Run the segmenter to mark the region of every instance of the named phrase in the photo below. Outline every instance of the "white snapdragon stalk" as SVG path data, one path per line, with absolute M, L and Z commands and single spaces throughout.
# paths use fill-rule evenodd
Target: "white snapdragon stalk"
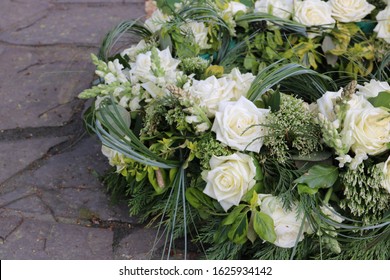
M 276 246 L 284 248 L 290 248 L 294 247 L 297 241 L 302 241 L 304 238 L 304 232 L 313 233 L 307 220 L 304 221 L 304 216 L 298 212 L 298 208 L 296 204 L 292 204 L 291 210 L 285 210 L 283 207 L 283 203 L 280 198 L 270 195 L 259 194 L 259 203 L 261 211 L 262 212 L 268 215 L 273 219 L 276 236 L 276 239 L 274 243 Z
M 252 83 L 256 77 L 251 73 L 249 73 L 241 74 L 241 73 L 238 68 L 233 68 L 231 72 L 223 76 L 230 80 L 235 82 L 233 89 L 233 94 L 235 99 L 237 100 L 242 96 L 246 96 L 250 88 Z
M 271 14 L 278 17 L 285 19 L 290 19 L 292 15 L 294 6 L 294 0 L 259 0 L 255 2 L 255 7 L 254 12 L 259 12 Z
M 242 198 L 255 184 L 256 182 L 254 178 L 256 174 L 256 168 L 251 157 L 248 155 L 240 153 L 236 153 L 228 156 L 221 156 L 219 157 L 213 156 L 210 161 L 211 170 L 202 171 L 202 177 L 207 183 L 203 193 L 217 200 L 225 211 L 226 211 L 234 205 L 239 205 Z
M 270 111 L 269 109 L 262 109 L 258 108 L 250 101 L 244 97 L 242 97 L 237 101 L 223 101 L 219 106 L 219 108 L 215 115 L 214 123 L 212 129 L 216 134 L 216 139 L 234 149 L 241 151 L 248 151 L 259 152 L 263 144 L 263 138 L 266 134 L 266 130 L 264 126 L 266 118 Z
M 293 19 L 294 20 L 304 25 L 309 27 L 314 26 L 328 26 L 328 28 L 332 28 L 335 22 L 335 21 L 332 17 L 332 12 L 330 4 L 326 2 L 318 0 L 312 0 L 308 1 L 295 1 L 295 8 L 294 12 Z M 311 32 L 307 35 L 312 38 L 321 34 L 316 33 L 311 33 Z
M 356 95 L 362 95 L 365 99 L 370 98 L 377 97 L 380 92 L 386 91 L 390 91 L 390 86 L 387 82 L 383 82 L 373 79 L 371 79 L 369 83 L 365 82 L 364 81 L 364 85 L 357 85 L 357 90 Z
M 362 20 L 366 16 L 372 12 L 375 8 L 375 6 L 370 4 L 365 0 L 329 0 L 329 4 L 331 5 L 332 9 L 332 15 L 337 21 L 344 22 L 358 22 Z
M 341 89 L 337 92 L 331 92 L 329 91 L 325 93 L 322 97 L 317 100 L 317 104 L 318 106 L 317 108 L 319 113 L 321 113 L 328 121 L 332 122 L 337 123 L 336 128 L 340 127 L 339 126 L 335 109 L 336 102 L 338 98 L 341 98 L 342 89 Z
M 171 18 L 170 16 L 163 14 L 161 10 L 157 9 L 158 10 L 155 10 L 150 18 L 145 21 L 145 25 L 150 31 L 154 33 L 158 31 L 162 28 L 163 24 L 169 21 Z
M 377 37 L 380 38 L 384 39 L 387 43 L 390 43 L 390 2 L 389 0 L 387 7 L 383 10 L 381 11 L 377 14 L 376 19 L 378 23 L 373 31 L 377 33 Z
M 208 29 L 204 23 L 202 22 L 191 21 L 182 26 L 182 30 L 185 32 L 191 32 L 191 33 L 194 37 L 195 42 L 200 48 L 201 49 L 207 49 L 211 48 L 211 46 L 208 42 Z
M 118 81 L 122 83 L 124 83 L 128 82 L 128 78 L 126 76 L 123 72 L 124 66 L 120 63 L 118 59 L 113 60 L 115 61 L 109 61 L 107 64 L 108 72 L 105 72 L 97 70 L 96 69 L 95 74 L 104 79 L 105 84 L 110 84 Z

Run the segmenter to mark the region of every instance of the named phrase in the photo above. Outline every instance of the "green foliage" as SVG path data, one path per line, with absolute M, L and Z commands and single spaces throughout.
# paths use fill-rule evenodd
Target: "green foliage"
M 390 91 L 382 91 L 384 92 L 380 92 L 377 97 L 367 99 L 374 107 L 383 107 L 389 109 L 390 109 Z
M 268 215 L 264 213 L 258 211 L 254 211 L 253 213 L 254 217 L 253 224 L 254 230 L 258 235 L 260 238 L 271 243 L 273 243 L 276 239 L 276 234 L 274 228 L 274 222 L 272 218 Z
M 304 184 L 314 191 L 318 191 L 321 188 L 331 188 L 338 178 L 339 174 L 337 166 L 321 165 L 314 165 L 304 174 L 300 177 L 295 180 L 294 183 Z M 302 193 L 303 188 L 301 188 Z

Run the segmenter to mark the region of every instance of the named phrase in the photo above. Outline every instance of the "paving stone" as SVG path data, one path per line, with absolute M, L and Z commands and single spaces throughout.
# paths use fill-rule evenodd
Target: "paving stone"
M 113 3 L 135 3 L 144 3 L 144 0 L 51 0 L 51 2 L 56 3 L 70 3 L 74 4 L 94 3 L 101 3 L 109 5 Z
M 36 160 L 42 157 L 48 150 L 50 148 L 66 140 L 66 137 L 51 137 L 53 138 L 37 139 L 32 139 L 9 142 L 0 142 L 0 183 L 4 181 L 8 178 L 27 167 L 29 165 Z M 1 187 L 0 190 L 1 193 Z
M 94 72 L 94 67 L 90 61 L 90 53 L 96 51 L 92 49 L 50 48 L 33 48 L 0 46 L 0 64 L 8 67 L 0 67 L 0 74 L 2 78 L 0 85 L 0 97 L 2 101 L 0 108 L 0 129 L 4 129 L 46 126 L 59 126 L 68 122 L 73 114 L 74 109 L 81 101 L 76 96 L 84 89 L 90 87 Z
M 84 6 L 81 8 L 77 5 L 64 5 L 60 8 L 54 9 L 45 17 L 37 21 L 32 25 L 22 29 L 11 31 L 6 31 L 0 34 L 0 39 L 9 43 L 16 44 L 32 45 L 53 44 L 60 44 L 62 43 L 75 45 L 82 44 L 98 46 L 103 36 L 118 23 L 124 20 L 136 19 L 144 15 L 144 2 L 138 2 L 120 5 L 111 5 L 103 8 L 99 5 L 93 6 Z
M 50 7 L 50 3 L 46 0 L 33 0 L 35 1 L 27 0 L 21 0 L 17 1 L 13 0 L 2 0 L 1 3 L 0 29 L 0 33 L 6 29 L 16 29 L 21 28 L 29 24 L 29 22 L 33 22 L 38 19 L 44 16 L 48 11 L 47 9 Z
M 8 236 L 15 230 L 17 229 L 17 227 L 21 225 L 23 221 L 23 218 L 19 216 L 5 217 L 4 217 L 0 214 L 1 219 L 0 220 L 0 247 L 1 249 L 1 244 L 3 244 Z
M 74 225 L 69 225 L 57 223 L 53 225 L 47 238 L 45 251 L 46 251 L 50 259 L 92 259 L 90 260 L 96 259 L 103 260 L 112 259 L 112 254 L 113 232 L 108 229 L 90 228 Z
M 127 237 L 123 238 L 116 247 L 114 251 L 114 259 L 144 260 L 149 259 L 156 257 L 156 254 L 160 254 L 160 250 L 164 243 L 165 238 L 161 238 L 157 243 L 155 247 L 154 245 L 155 241 L 157 232 L 157 228 L 137 228 L 134 232 L 130 233 Z

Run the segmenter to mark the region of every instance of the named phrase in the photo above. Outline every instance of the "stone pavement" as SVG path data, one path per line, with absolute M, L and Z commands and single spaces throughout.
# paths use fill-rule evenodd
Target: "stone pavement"
M 100 151 L 100 144 L 96 139 L 85 134 L 81 117 L 83 111 L 87 105 L 77 98 L 78 93 L 89 86 L 93 78 L 94 67 L 90 61 L 90 53 L 96 53 L 101 40 L 107 31 L 120 21 L 145 16 L 144 0 L 2 0 L 0 11 L 0 217 L 0 259 L 146 259 L 156 232 L 152 229 L 144 229 L 135 219 L 128 216 L 126 205 L 112 205 L 108 196 L 95 174 L 103 172 L 108 166 Z

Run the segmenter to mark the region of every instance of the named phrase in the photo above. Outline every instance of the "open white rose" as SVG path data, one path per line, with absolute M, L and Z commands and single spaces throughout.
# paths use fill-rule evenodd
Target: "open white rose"
M 241 151 L 250 151 L 259 152 L 263 144 L 263 138 L 267 132 L 263 125 L 266 121 L 266 117 L 270 110 L 257 108 L 254 103 L 243 97 L 242 97 L 237 101 L 228 102 L 228 101 L 221 102 L 218 110 L 215 115 L 215 119 L 212 128 L 216 135 L 217 140 L 225 144 L 234 149 Z
M 227 79 L 235 82 L 233 89 L 232 89 L 235 100 L 238 100 L 241 96 L 245 96 L 246 97 L 250 87 L 255 77 L 252 73 L 248 73 L 242 74 L 241 73 L 238 68 L 233 68 L 231 72 L 223 76 L 227 78 Z
M 331 7 L 328 2 L 317 0 L 312 0 L 308 1 L 295 1 L 295 9 L 293 17 L 294 20 L 308 27 L 313 26 L 327 26 L 332 27 L 335 21 L 332 17 L 332 11 Z M 314 37 L 321 34 L 313 33 L 308 33 L 309 37 Z
M 386 162 L 378 164 L 379 166 L 382 170 L 383 174 L 383 178 L 381 183 L 382 187 L 384 187 L 390 194 L 390 156 L 386 161 Z
M 361 95 L 365 98 L 372 98 L 378 96 L 379 93 L 385 91 L 390 91 L 390 86 L 387 82 L 383 82 L 373 79 L 371 79 L 369 83 L 365 82 L 364 81 L 364 85 L 357 85 L 357 90 L 356 95 Z
M 200 22 L 193 21 L 186 23 L 181 29 L 185 32 L 191 32 L 191 33 L 194 37 L 195 42 L 200 48 L 201 49 L 208 49 L 212 46 L 208 43 L 208 29 L 203 22 Z
M 153 13 L 150 18 L 145 21 L 145 26 L 153 33 L 158 31 L 162 28 L 163 24 L 169 21 L 170 19 L 170 17 L 169 16 L 162 13 L 161 10 L 157 9 L 153 12 Z
M 193 83 L 189 90 L 190 94 L 194 99 L 205 111 L 208 117 L 210 118 L 214 117 L 219 105 L 223 101 L 228 101 L 235 100 L 233 89 L 235 85 L 235 82 L 230 80 L 225 77 L 217 79 L 214 75 L 204 80 L 193 80 Z
M 329 0 L 329 4 L 331 5 L 332 9 L 332 15 L 337 21 L 344 22 L 358 22 L 373 11 L 376 8 L 365 0 Z
M 380 38 L 384 39 L 387 43 L 390 43 L 390 2 L 388 2 L 388 4 L 386 8 L 382 11 L 381 11 L 377 14 L 376 18 L 378 22 L 378 23 L 373 31 L 377 33 L 377 37 Z
M 311 233 L 312 231 L 309 224 L 307 220 L 303 221 L 303 215 L 298 213 L 297 205 L 292 205 L 291 211 L 286 211 L 283 207 L 283 202 L 277 197 L 270 195 L 259 194 L 259 203 L 261 211 L 262 212 L 268 215 L 273 219 L 274 223 L 274 227 L 276 235 L 276 239 L 274 243 L 276 246 L 284 248 L 290 248 L 294 247 L 297 241 L 302 241 L 304 238 L 304 233 L 306 232 Z M 302 231 L 300 235 L 299 233 L 302 225 Z
M 251 157 L 248 155 L 240 153 L 236 153 L 231 155 L 218 157 L 213 156 L 210 161 L 211 170 L 202 171 L 202 177 L 207 183 L 207 184 L 203 192 L 207 195 L 217 200 L 226 212 L 231 207 L 240 203 L 241 199 L 246 193 L 249 190 L 254 186 L 256 182 L 254 178 L 256 174 L 256 168 Z
M 285 19 L 290 19 L 293 11 L 293 4 L 294 0 L 259 0 L 255 2 L 255 7 L 254 12 L 259 12 L 271 14 L 278 17 Z
M 390 113 L 380 108 L 376 108 L 372 106 L 364 105 L 363 108 L 350 108 L 346 113 L 343 130 L 341 132 L 344 141 L 351 141 L 351 148 L 356 154 L 363 155 L 365 154 L 370 155 L 376 155 L 387 150 L 390 139 Z
M 245 13 L 247 12 L 247 6 L 239 2 L 232 1 L 230 2 L 229 2 L 227 7 L 224 11 L 224 13 L 227 13 L 232 15 L 233 16 L 237 14 L 237 13 L 241 11 Z

